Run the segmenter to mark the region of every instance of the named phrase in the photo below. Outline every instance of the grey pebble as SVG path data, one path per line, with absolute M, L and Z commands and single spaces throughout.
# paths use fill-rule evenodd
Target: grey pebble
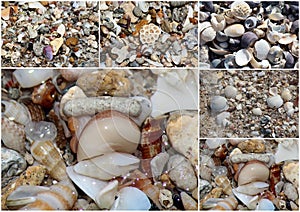
M 270 97 L 267 99 L 267 103 L 270 108 L 278 108 L 282 106 L 283 102 L 282 98 L 278 95 L 272 97 Z
M 221 96 L 213 96 L 211 99 L 210 103 L 210 107 L 213 112 L 221 112 L 228 109 L 228 106 L 226 98 Z
M 227 86 L 226 87 L 224 91 L 225 96 L 228 98 L 235 98 L 237 94 L 237 89 L 234 87 L 229 85 Z

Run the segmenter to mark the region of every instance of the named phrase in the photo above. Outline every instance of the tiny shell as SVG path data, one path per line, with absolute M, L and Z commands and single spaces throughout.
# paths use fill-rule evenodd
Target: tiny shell
M 57 94 L 55 86 L 50 82 L 48 80 L 47 82 L 42 84 L 39 86 L 35 87 L 32 93 L 32 99 L 33 103 L 40 105 L 45 108 L 50 109 L 48 108 L 52 108 L 54 102 Z
M 215 210 L 227 210 L 225 211 L 233 210 L 237 208 L 238 202 L 236 198 L 232 195 L 228 197 L 223 200 L 218 202 L 217 205 L 212 209 Z
M 281 95 L 282 99 L 286 101 L 289 101 L 293 98 L 292 97 L 291 93 L 289 89 L 286 88 L 282 90 Z
M 159 201 L 162 206 L 167 209 L 173 206 L 172 192 L 167 189 L 160 189 L 159 194 Z
M 275 154 L 275 163 L 277 164 L 283 161 L 294 160 L 299 160 L 299 156 L 298 143 L 296 140 L 284 140 L 278 144 L 278 146 L 277 150 Z
M 216 177 L 215 180 L 214 180 L 217 185 L 223 189 L 223 191 L 226 195 L 230 195 L 232 194 L 232 190 L 231 183 L 228 178 L 227 176 L 220 176 L 220 175 Z
M 249 30 L 250 30 L 256 27 L 257 23 L 257 21 L 258 21 L 256 17 L 250 16 L 252 17 L 249 17 L 246 19 L 244 24 L 246 29 Z
M 250 61 L 252 57 L 252 54 L 246 49 L 242 49 L 238 51 L 235 56 L 235 60 L 236 64 L 240 66 L 244 66 L 248 64 Z
M 109 110 L 101 112 L 96 115 L 87 123 L 80 136 L 79 141 L 77 156 L 78 161 L 100 155 L 106 153 L 117 151 L 121 151 L 127 153 L 132 153 L 135 151 L 140 140 L 141 132 L 137 125 L 125 115 L 117 111 Z
M 260 210 L 260 211 L 264 210 L 271 211 L 275 210 L 275 206 L 274 206 L 273 202 L 268 199 L 261 199 L 257 204 L 257 206 L 255 210 Z
M 245 29 L 243 25 L 239 24 L 235 24 L 231 25 L 225 28 L 224 31 L 225 34 L 230 37 L 238 37 L 242 36 L 245 32 Z
M 280 63 L 281 59 L 282 61 L 283 55 L 283 50 L 278 46 L 272 46 L 269 51 L 268 54 L 267 58 L 272 64 L 276 64 Z
M 267 99 L 267 103 L 270 108 L 278 108 L 282 106 L 283 102 L 283 101 L 280 95 L 277 95 L 270 97 Z
M 200 37 L 202 42 L 201 43 L 204 41 L 205 42 L 209 42 L 214 40 L 216 36 L 216 32 L 214 28 L 210 25 L 212 24 L 208 22 L 202 22 L 204 23 L 200 23 Z
M 20 84 L 22 88 L 28 88 L 33 87 L 39 84 L 48 79 L 53 77 L 54 73 L 52 69 L 18 69 L 13 72 L 13 76 L 17 79 L 18 83 Z
M 263 182 L 268 180 L 269 176 L 269 169 L 264 163 L 257 161 L 251 161 L 247 163 L 246 163 L 244 167 L 240 170 L 238 177 L 238 186 L 253 182 L 257 181 L 261 181 Z

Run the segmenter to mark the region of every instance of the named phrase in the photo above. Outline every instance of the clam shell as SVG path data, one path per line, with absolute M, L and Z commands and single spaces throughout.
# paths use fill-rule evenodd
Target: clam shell
M 256 210 L 263 211 L 261 210 L 274 211 L 275 209 L 275 207 L 272 201 L 268 199 L 261 199 L 257 204 L 257 206 L 255 210 Z
M 263 181 L 261 182 L 267 181 L 267 180 L 269 177 L 269 169 L 264 163 L 257 161 L 251 161 L 247 163 L 246 164 L 240 171 L 238 177 L 238 185 L 244 185 L 252 182 L 259 181 Z
M 95 198 L 95 201 L 97 205 L 100 209 L 110 209 L 114 202 L 115 196 L 117 195 L 118 185 L 118 181 L 116 180 L 109 182 L 97 195 Z
M 24 106 L 17 102 L 13 100 L 7 101 L 4 100 L 0 102 L 2 103 L 0 104 L 4 105 L 4 110 L 1 114 L 12 120 L 20 124 L 25 125 L 30 121 L 30 117 L 28 112 Z
M 80 136 L 79 141 L 77 156 L 78 161 L 113 152 L 117 151 L 121 151 L 125 153 L 132 153 L 135 151 L 140 140 L 141 134 L 140 130 L 136 124 L 130 119 L 125 115 L 117 111 L 110 110 L 101 112 L 96 115 L 87 123 Z
M 245 32 L 245 29 L 243 25 L 239 24 L 235 24 L 231 25 L 225 28 L 224 32 L 227 36 L 232 37 L 238 37 L 242 36 Z
M 13 76 L 15 77 L 22 88 L 28 88 L 33 87 L 40 84 L 41 83 L 54 76 L 54 71 L 51 69 L 18 69 L 13 72 Z
M 238 51 L 235 56 L 235 60 L 236 64 L 240 66 L 244 66 L 248 64 L 250 61 L 252 57 L 252 54 L 246 49 L 242 49 Z
M 123 175 L 129 172 L 138 168 L 139 166 L 140 160 L 137 158 L 129 154 L 123 153 L 119 153 L 115 152 L 96 157 L 91 159 L 78 162 L 74 167 L 74 171 L 80 174 L 102 180 L 109 180 L 115 177 Z
M 291 43 L 295 41 L 297 41 L 297 35 L 295 34 L 285 33 L 285 35 L 284 33 L 278 41 L 280 44 L 286 45 Z
M 267 57 L 270 49 L 270 45 L 266 40 L 262 39 L 258 41 L 257 41 L 254 46 L 255 51 L 254 52 L 256 58 L 260 60 L 265 60 Z
M 244 48 L 248 48 L 248 47 L 253 45 L 254 42 L 258 40 L 258 36 L 255 33 L 251 32 L 247 32 L 245 33 L 244 33 L 241 39 L 241 47 Z

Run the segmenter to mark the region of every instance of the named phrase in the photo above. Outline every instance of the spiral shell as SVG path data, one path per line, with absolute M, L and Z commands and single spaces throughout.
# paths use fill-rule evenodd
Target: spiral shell
M 212 209 L 215 210 L 227 210 L 227 211 L 236 209 L 238 204 L 238 202 L 234 196 L 232 195 L 228 197 L 223 200 L 218 202 L 217 205 Z
M 46 168 L 51 177 L 60 181 L 60 180 L 64 180 L 68 178 L 66 171 L 66 166 L 59 152 L 55 147 L 51 141 L 47 140 L 48 141 L 35 141 L 31 147 L 31 152 L 34 158 L 43 165 L 47 167 Z
M 1 139 L 6 147 L 17 151 L 21 153 L 24 153 L 25 151 L 25 133 L 24 126 L 16 123 L 5 117 L 2 117 L 1 120 Z
M 30 121 L 30 118 L 28 112 L 24 106 L 17 102 L 13 100 L 7 101 L 3 100 L 5 101 L 1 101 L 1 104 L 4 105 L 4 112 L 2 112 L 2 114 L 11 120 L 13 120 L 18 123 L 24 125 Z

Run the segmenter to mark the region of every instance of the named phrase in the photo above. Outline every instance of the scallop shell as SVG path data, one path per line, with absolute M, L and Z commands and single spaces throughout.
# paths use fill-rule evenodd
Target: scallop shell
M 54 73 L 52 69 L 17 69 L 17 70 L 13 72 L 13 76 L 17 79 L 18 83 L 20 84 L 22 88 L 30 88 L 40 84 L 41 83 L 54 76 Z
M 2 117 L 1 120 L 1 139 L 6 147 L 13 149 L 21 153 L 24 153 L 25 151 L 25 133 L 24 126 L 16 123 L 5 117 Z
M 130 119 L 125 115 L 117 111 L 109 110 L 101 112 L 96 115 L 87 123 L 80 136 L 77 154 L 77 160 L 79 161 L 101 155 L 117 151 L 121 151 L 125 153 L 133 153 L 136 149 L 141 137 L 141 133 L 137 125 Z
M 13 100 L 7 101 L 4 100 L 0 102 L 4 107 L 4 112 L 3 110 L 2 115 L 6 116 L 8 118 L 20 124 L 25 125 L 30 121 L 30 118 L 28 112 L 24 106 L 17 102 Z
M 251 161 L 245 164 L 245 165 L 240 171 L 238 175 L 238 185 L 245 185 L 245 184 L 257 181 L 261 181 L 262 182 L 267 181 L 267 180 L 269 177 L 269 169 L 264 163 L 257 161 Z
M 40 163 L 45 166 L 47 170 L 51 177 L 60 181 L 68 178 L 66 171 L 66 166 L 59 152 L 56 147 L 55 147 L 51 141 L 45 140 L 47 141 L 36 141 L 32 144 L 31 149 L 31 153 L 34 158 Z
M 239 24 L 235 24 L 231 25 L 225 28 L 224 31 L 225 34 L 230 37 L 239 37 L 243 35 L 245 33 L 245 29 L 243 25 Z
M 263 60 L 267 58 L 270 48 L 270 45 L 266 40 L 262 39 L 258 41 L 257 41 L 254 46 L 255 51 L 254 52 L 256 58 L 260 60 Z
M 240 66 L 244 66 L 248 64 L 250 61 L 252 57 L 252 54 L 246 49 L 242 49 L 238 51 L 235 56 L 235 60 L 236 64 Z
M 109 180 L 115 177 L 124 175 L 133 170 L 137 169 L 139 166 L 140 160 L 137 158 L 129 154 L 124 153 L 120 153 L 114 152 L 115 153 L 110 153 L 87 160 L 81 161 L 74 165 L 74 171 L 78 173 L 79 174 L 95 178 L 102 180 Z
M 234 17 L 240 19 L 240 20 L 244 20 L 251 14 L 252 10 L 248 4 L 246 2 L 242 1 L 234 1 L 231 5 L 231 12 Z

